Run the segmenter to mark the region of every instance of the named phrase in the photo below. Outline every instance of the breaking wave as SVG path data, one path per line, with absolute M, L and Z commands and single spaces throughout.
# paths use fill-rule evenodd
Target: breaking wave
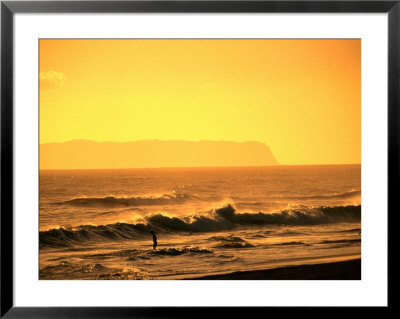
M 73 228 L 61 228 L 42 231 L 39 234 L 40 247 L 68 247 L 76 244 L 93 241 L 136 239 L 147 235 L 151 229 L 157 232 L 204 232 L 225 231 L 240 228 L 241 226 L 262 225 L 312 225 L 347 222 L 360 222 L 361 218 L 361 205 L 357 206 L 339 206 L 312 208 L 303 206 L 297 209 L 288 209 L 273 213 L 237 213 L 235 209 L 231 204 L 225 206 L 211 211 L 206 214 L 194 215 L 181 218 L 168 216 L 160 214 L 145 217 L 145 222 L 136 224 L 120 223 L 99 226 L 83 225 Z M 242 245 L 239 241 L 231 240 L 225 245 L 238 246 Z
M 150 225 L 138 224 L 115 223 L 115 224 L 97 226 L 87 225 L 82 225 L 73 229 L 71 228 L 67 229 L 61 227 L 57 229 L 53 229 L 39 232 L 39 240 L 40 248 L 47 247 L 68 247 L 73 245 L 92 241 L 93 242 L 108 240 L 112 240 L 137 239 L 140 234 L 148 233 L 150 230 Z

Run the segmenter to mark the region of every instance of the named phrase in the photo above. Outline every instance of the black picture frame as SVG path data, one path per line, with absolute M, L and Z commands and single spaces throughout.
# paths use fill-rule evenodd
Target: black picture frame
M 241 12 L 296 13 L 388 13 L 388 170 L 388 248 L 388 265 L 390 265 L 390 237 L 393 233 L 389 227 L 394 227 L 393 216 L 400 211 L 398 197 L 400 178 L 399 166 L 400 158 L 400 124 L 400 0 L 390 1 L 371 0 L 349 1 L 316 1 L 312 0 L 304 1 L 260 1 L 1 1 L 1 266 L 1 317 L 12 318 L 155 318 L 170 318 L 202 316 L 249 316 L 249 311 L 270 312 L 263 307 L 239 307 L 234 309 L 202 307 L 193 308 L 189 307 L 109 307 L 15 307 L 13 299 L 13 153 L 13 30 L 14 13 L 101 13 L 140 12 L 184 13 Z M 309 307 L 285 307 L 285 314 L 288 310 L 297 316 L 310 312 Z M 380 310 L 391 310 L 393 296 L 388 289 L 388 307 L 381 307 Z M 347 308 L 346 312 L 356 314 L 352 310 L 359 311 L 359 309 Z M 330 309 L 331 314 L 335 315 L 338 309 Z M 388 279 L 388 288 L 392 280 Z

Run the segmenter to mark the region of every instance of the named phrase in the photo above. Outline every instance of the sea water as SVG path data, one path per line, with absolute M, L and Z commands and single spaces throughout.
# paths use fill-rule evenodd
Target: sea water
M 40 170 L 39 245 L 39 279 L 176 279 L 200 277 L 204 275 L 280 267 L 284 266 L 342 260 L 361 256 L 361 165 L 321 165 L 317 166 L 285 166 L 206 168 L 173 168 L 106 170 Z M 151 230 L 156 233 L 158 244 L 154 250 Z

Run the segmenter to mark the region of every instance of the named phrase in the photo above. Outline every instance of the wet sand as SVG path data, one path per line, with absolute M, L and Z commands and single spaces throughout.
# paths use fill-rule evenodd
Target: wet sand
M 361 280 L 361 259 L 355 259 L 353 260 L 308 265 L 292 266 L 265 270 L 247 271 L 243 271 L 224 274 L 206 276 L 197 278 L 191 278 L 191 280 Z

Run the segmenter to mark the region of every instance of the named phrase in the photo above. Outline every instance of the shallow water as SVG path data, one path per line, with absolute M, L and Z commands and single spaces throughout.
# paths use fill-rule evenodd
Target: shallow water
M 336 165 L 332 166 L 293 166 L 222 168 L 179 168 L 157 169 L 40 171 L 40 279 L 176 279 L 243 270 L 264 269 L 287 265 L 317 262 L 323 260 L 339 260 L 361 255 L 361 165 Z M 152 249 L 153 244 L 150 230 L 155 230 L 158 238 L 157 250 Z

